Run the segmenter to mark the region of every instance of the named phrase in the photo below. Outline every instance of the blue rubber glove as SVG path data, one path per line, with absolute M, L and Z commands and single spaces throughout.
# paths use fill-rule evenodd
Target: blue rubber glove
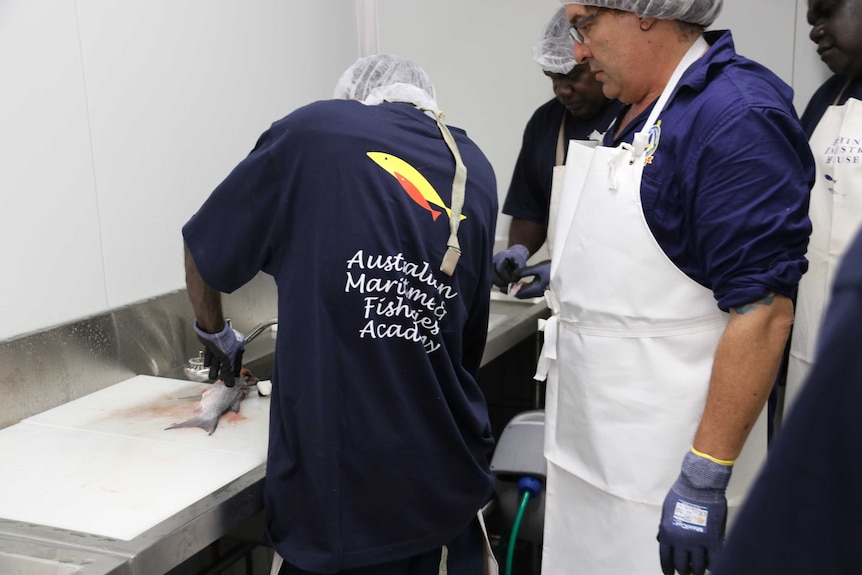
M 233 387 L 235 383 L 235 378 L 239 377 L 242 364 L 242 357 L 244 350 L 245 339 L 244 335 L 231 327 L 229 321 L 226 321 L 223 330 L 216 334 L 210 334 L 201 330 L 195 320 L 194 329 L 198 338 L 205 347 L 204 356 L 204 366 L 210 368 L 208 378 L 214 381 L 221 379 L 227 387 Z
M 723 543 L 726 525 L 727 507 L 725 491 L 732 472 L 732 462 L 719 463 L 692 450 L 684 457 L 681 473 L 664 500 L 658 537 L 661 567 L 664 575 L 673 575 L 675 570 L 681 575 L 703 575 L 710 564 L 714 565 Z
M 529 257 L 529 251 L 524 245 L 516 244 L 498 253 L 493 256 L 493 284 L 501 288 L 505 294 L 510 283 L 517 281 L 513 274 L 517 270 L 526 266 L 526 262 Z
M 514 275 L 517 282 L 523 278 L 533 276 L 534 279 L 520 287 L 515 297 L 520 299 L 524 299 L 543 296 L 550 282 L 550 276 L 551 260 L 546 260 L 537 264 L 515 270 Z

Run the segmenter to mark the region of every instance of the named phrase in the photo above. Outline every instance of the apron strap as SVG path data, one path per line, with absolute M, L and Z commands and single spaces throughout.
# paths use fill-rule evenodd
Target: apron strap
M 552 365 L 556 362 L 557 356 L 557 344 L 560 314 L 560 307 L 559 300 L 556 294 L 551 288 L 545 291 L 546 304 L 553 314 L 547 320 L 543 319 L 538 320 L 539 325 L 538 330 L 544 332 L 543 345 L 537 365 L 537 369 L 533 380 L 540 381 L 546 381 L 548 373 Z
M 270 575 L 278 575 L 283 564 L 283 559 L 278 553 L 274 551 L 273 560 L 271 567 Z
M 703 36 L 699 36 L 678 64 L 651 112 L 642 130 L 634 135 L 633 146 L 635 155 L 639 156 L 644 153 L 648 142 L 649 133 L 660 115 L 686 70 L 710 48 Z
M 464 201 L 467 175 L 467 169 L 461 157 L 456 143 L 448 128 L 443 121 L 444 113 L 435 109 L 420 107 L 419 109 L 433 114 L 441 133 L 455 160 L 455 174 L 453 180 L 451 206 L 449 221 L 450 227 L 450 234 L 447 244 L 447 251 L 440 266 L 440 270 L 448 275 L 452 276 L 461 254 L 461 250 L 457 235 L 460 223 Z
M 839 105 L 843 96 L 853 80 L 852 78 L 848 78 L 841 90 L 833 101 L 832 105 L 835 106 Z
M 699 36 L 679 62 L 655 104 L 642 130 L 634 134 L 632 144 L 623 143 L 618 146 L 629 153 L 615 156 L 609 166 L 609 190 L 619 190 L 619 174 L 624 172 L 626 163 L 631 166 L 646 153 L 651 131 L 668 101 L 675 90 L 683 74 L 699 57 L 709 49 L 709 45 L 703 37 Z
M 439 566 L 438 571 L 438 575 L 448 575 L 448 549 L 446 545 L 443 545 L 441 551 L 441 557 Z
M 565 138 L 565 129 L 567 112 L 564 112 L 559 131 L 558 136 L 556 150 L 555 166 L 561 166 L 564 164 Z

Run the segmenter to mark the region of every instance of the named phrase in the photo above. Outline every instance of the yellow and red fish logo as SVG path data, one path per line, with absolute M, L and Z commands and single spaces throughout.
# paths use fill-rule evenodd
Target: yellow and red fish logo
M 396 179 L 411 199 L 422 208 L 430 212 L 434 221 L 445 211 L 451 217 L 451 209 L 445 205 L 442 199 L 428 180 L 417 170 L 407 162 L 391 154 L 383 152 L 367 152 L 367 156 Z M 467 219 L 462 213 L 460 219 Z M 435 210 L 432 205 L 442 209 Z

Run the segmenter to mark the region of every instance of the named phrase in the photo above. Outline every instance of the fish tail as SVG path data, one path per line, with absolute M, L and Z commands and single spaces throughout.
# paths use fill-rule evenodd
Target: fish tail
M 188 420 L 167 427 L 166 430 L 182 428 L 188 428 L 195 427 L 200 428 L 208 432 L 208 435 L 212 435 L 216 429 L 218 424 L 218 418 L 212 419 L 213 418 L 195 417 Z
M 447 214 L 447 216 L 451 218 L 452 214 L 452 212 L 450 208 L 444 207 L 445 210 Z M 467 217 L 463 214 L 461 214 L 459 220 L 459 221 L 467 219 L 465 218 Z

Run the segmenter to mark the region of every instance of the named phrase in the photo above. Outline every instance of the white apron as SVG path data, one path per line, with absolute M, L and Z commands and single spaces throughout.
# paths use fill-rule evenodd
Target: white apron
M 816 181 L 811 193 L 809 212 L 813 227 L 806 256 L 809 261 L 809 268 L 799 284 L 785 390 L 785 414 L 797 395 L 813 362 L 818 335 L 837 267 L 849 244 L 862 222 L 862 102 L 851 98 L 842 106 L 830 106 L 818 124 L 809 143 L 816 160 Z
M 545 326 L 545 346 L 537 377 L 547 368 L 545 450 L 548 466 L 542 572 L 547 575 L 660 575 L 657 536 L 663 500 L 679 474 L 681 462 L 691 444 L 704 407 L 714 352 L 729 317 L 717 308 L 712 293 L 686 276 L 667 258 L 648 229 L 640 203 L 640 185 L 645 155 L 661 149 L 658 130 L 652 127 L 683 71 L 708 47 L 701 39 L 683 59 L 633 146 L 624 143 L 620 148 L 590 147 L 570 141 L 556 240 L 559 256 L 552 259 L 551 282 L 547 300 L 554 313 Z M 729 505 L 736 506 L 766 452 L 766 417 L 762 415 L 736 465 L 728 491 Z
M 554 236 L 556 232 L 556 224 L 558 216 L 559 204 L 560 195 L 565 172 L 564 161 L 565 139 L 565 129 L 566 119 L 568 112 L 564 111 L 563 118 L 561 122 L 556 148 L 555 163 L 552 174 L 552 183 L 549 204 L 548 222 L 546 233 L 546 243 L 550 259 L 553 258 L 554 250 Z
M 549 256 L 553 259 L 554 251 L 554 240 L 556 232 L 560 200 L 565 174 L 565 131 L 566 119 L 569 114 L 565 111 L 559 130 L 556 149 L 555 164 L 553 168 L 551 192 L 549 202 L 549 210 L 546 234 L 546 244 Z M 580 142 L 584 145 L 595 147 L 601 140 L 604 135 L 594 130 L 590 136 L 590 140 Z

